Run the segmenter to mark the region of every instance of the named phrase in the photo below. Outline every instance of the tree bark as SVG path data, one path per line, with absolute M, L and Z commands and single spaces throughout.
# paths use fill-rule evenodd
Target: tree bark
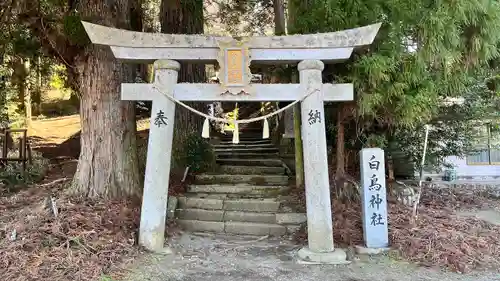
M 285 13 L 285 9 L 284 0 L 273 0 L 274 15 L 275 31 L 275 35 L 284 35 L 286 34 Z
M 337 188 L 343 188 L 345 176 L 345 137 L 344 116 L 343 112 L 344 108 L 341 104 L 338 110 L 337 127 L 337 131 L 336 154 L 336 171 L 335 176 L 336 184 Z
M 142 10 L 143 28 L 144 32 L 152 32 L 152 33 L 161 31 L 158 28 L 160 21 L 160 17 L 159 19 L 160 12 L 161 0 L 141 0 Z
M 204 33 L 203 0 L 182 1 L 174 0 L 162 0 L 160 11 L 161 29 L 161 33 L 176 34 L 200 34 Z M 192 134 L 198 131 L 201 136 L 201 127 L 204 120 L 199 116 L 194 114 L 182 107 L 177 106 L 176 110 L 175 127 L 178 128 L 174 131 L 173 152 L 174 167 L 181 163 L 184 155 L 182 144 L 186 143 L 186 139 Z M 205 64 L 181 63 L 178 81 L 181 82 L 201 83 L 206 82 Z M 203 102 L 186 103 L 196 109 L 203 112 L 207 112 L 207 108 Z
M 32 119 L 32 99 L 31 92 L 32 94 L 31 87 L 32 88 L 29 80 L 29 76 L 31 68 L 30 62 L 29 58 L 24 61 L 24 67 L 26 75 L 24 78 L 24 83 L 23 81 L 24 87 L 24 99 L 22 102 L 24 103 L 25 123 L 26 127 L 29 128 L 31 127 Z
M 25 126 L 30 127 L 31 123 L 31 102 L 30 83 L 29 79 L 31 67 L 30 66 L 30 61 L 28 58 L 24 58 L 18 57 L 14 64 L 14 75 L 13 80 L 17 87 L 18 93 L 18 110 L 22 113 L 25 120 Z
M 293 106 L 294 116 L 294 136 L 295 146 L 296 184 L 297 187 L 303 187 L 305 183 L 304 172 L 303 147 L 301 136 L 301 112 L 300 103 Z M 294 27 L 296 14 L 299 8 L 299 4 L 293 1 L 289 1 L 287 9 L 288 9 L 288 34 L 296 33 Z M 298 74 L 294 71 L 291 78 L 291 83 L 296 83 L 300 82 L 298 78 Z
M 159 28 L 160 18 L 159 19 L 160 12 L 161 0 L 141 0 L 142 14 L 142 23 L 143 31 L 152 33 L 159 32 Z M 153 64 L 141 65 L 141 72 L 144 78 L 147 83 L 153 83 L 154 71 Z
M 27 76 L 24 59 L 18 56 L 14 61 L 13 65 L 13 69 L 12 84 L 16 85 L 17 93 L 17 108 L 18 112 L 21 112 L 24 116 L 25 112 L 25 103 L 26 81 Z
M 392 157 L 389 153 L 388 155 L 387 160 L 388 180 L 387 178 L 388 182 L 392 182 L 395 181 L 395 177 L 394 162 Z
M 36 72 L 36 85 L 37 86 L 33 87 L 33 91 L 31 96 L 32 100 L 31 99 L 32 105 L 36 108 L 35 113 L 36 114 L 41 114 L 41 108 L 42 110 L 41 103 L 41 97 L 43 88 L 42 75 L 42 65 L 41 67 L 42 62 L 41 55 L 37 55 Z
M 121 82 L 130 81 L 133 76 L 133 67 L 118 62 L 113 56 L 109 48 L 89 44 L 76 60 L 79 86 L 81 91 L 80 112 L 82 129 L 81 134 L 81 151 L 75 176 L 72 185 L 72 189 L 75 193 L 89 197 L 103 197 L 110 198 L 136 196 L 140 195 L 139 176 L 136 141 L 136 131 L 134 102 L 121 101 L 120 96 Z M 129 16 L 130 12 L 129 0 L 91 0 L 87 1 L 79 1 L 78 10 L 83 18 L 97 19 L 93 22 L 103 25 L 126 29 L 130 28 Z
M 273 0 L 274 20 L 275 28 L 275 35 L 286 35 L 286 28 L 285 11 L 284 0 Z M 277 134 L 275 134 L 275 139 L 278 144 L 282 145 L 282 134 L 284 131 L 285 126 L 284 123 L 284 118 L 280 118 L 284 115 L 276 115 L 277 123 Z M 283 77 L 280 77 L 278 69 L 276 69 L 272 72 L 271 83 L 278 83 L 283 82 Z M 276 110 L 289 104 L 289 102 L 284 103 L 276 102 Z

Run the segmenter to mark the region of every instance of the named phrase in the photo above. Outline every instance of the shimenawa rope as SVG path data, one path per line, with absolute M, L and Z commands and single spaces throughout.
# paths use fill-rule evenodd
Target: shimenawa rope
M 239 143 L 239 135 L 238 124 L 245 124 L 265 120 L 264 126 L 263 138 L 269 138 L 269 128 L 264 127 L 268 125 L 267 118 L 273 117 L 273 116 L 282 112 L 290 108 L 299 102 L 303 100 L 312 94 L 319 91 L 319 89 L 315 89 L 301 98 L 296 100 L 288 105 L 276 111 L 263 116 L 248 119 L 236 120 L 232 120 L 208 115 L 195 109 L 191 107 L 179 100 L 175 98 L 171 95 L 159 89 L 155 86 L 153 86 L 154 89 L 168 98 L 173 102 L 178 104 L 182 106 L 190 111 L 203 117 L 205 117 L 205 121 L 203 127 L 202 137 L 209 138 L 209 127 L 208 120 L 212 120 L 229 124 L 234 124 L 235 128 L 233 134 L 233 143 Z

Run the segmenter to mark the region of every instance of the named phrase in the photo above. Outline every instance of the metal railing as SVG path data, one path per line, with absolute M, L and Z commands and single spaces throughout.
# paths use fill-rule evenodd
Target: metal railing
M 480 149 L 470 153 L 467 156 L 467 165 L 500 165 L 500 148 L 494 147 L 490 147 L 492 148 L 488 148 Z

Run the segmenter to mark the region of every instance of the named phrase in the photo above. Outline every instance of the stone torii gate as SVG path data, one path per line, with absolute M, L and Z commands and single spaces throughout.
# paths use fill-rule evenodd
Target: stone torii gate
M 344 263 L 347 255 L 340 248 L 334 250 L 324 114 L 324 102 L 353 101 L 353 84 L 322 84 L 323 61 L 330 63 L 339 62 L 350 58 L 354 48 L 371 44 L 379 30 L 381 23 L 338 32 L 304 35 L 251 37 L 240 42 L 230 37 L 220 37 L 201 35 L 179 35 L 144 33 L 121 30 L 83 22 L 86 31 L 94 44 L 109 46 L 117 59 L 145 63 L 154 63 L 155 79 L 153 84 L 122 83 L 122 100 L 151 100 L 153 104 L 149 137 L 140 227 L 139 243 L 152 251 L 162 251 L 164 244 L 164 235 L 167 205 L 168 187 L 176 101 L 292 101 L 301 100 L 302 132 L 304 159 L 308 234 L 308 246 L 298 252 L 299 257 L 308 261 L 320 263 Z M 251 74 L 249 67 L 251 61 L 262 63 L 299 63 L 300 84 L 250 84 Z M 199 84 L 177 83 L 180 66 L 179 61 L 192 61 L 210 63 L 218 62 L 221 68 L 221 84 Z

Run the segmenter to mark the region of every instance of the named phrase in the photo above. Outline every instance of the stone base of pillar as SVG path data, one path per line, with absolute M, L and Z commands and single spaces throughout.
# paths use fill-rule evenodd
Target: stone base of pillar
M 169 247 L 165 246 L 160 249 L 155 250 L 154 252 L 155 254 L 164 255 L 169 255 L 173 254 L 173 250 Z
M 309 264 L 330 264 L 334 265 L 343 264 L 350 264 L 351 262 L 347 260 L 347 256 L 345 251 L 341 249 L 336 248 L 333 252 L 326 252 L 320 253 L 311 251 L 308 247 L 304 247 L 297 253 L 300 263 Z
M 389 248 L 370 248 L 362 246 L 355 246 L 355 250 L 357 254 L 366 255 L 376 255 L 385 253 L 389 251 L 391 249 Z

